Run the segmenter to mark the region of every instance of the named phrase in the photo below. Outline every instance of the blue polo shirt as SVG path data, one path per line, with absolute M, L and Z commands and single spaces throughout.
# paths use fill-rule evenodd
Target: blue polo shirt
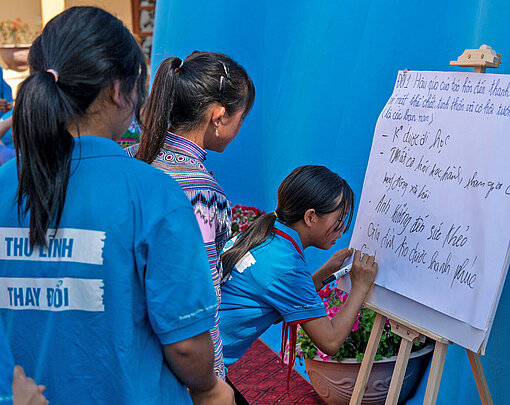
M 14 149 L 12 149 L 1 144 L 0 145 L 0 166 L 1 166 L 15 157 L 15 153 Z
M 12 384 L 14 367 L 14 363 L 4 330 L 2 322 L 0 320 L 0 405 L 8 405 L 12 404 Z
M 84 136 L 75 141 L 65 204 L 58 232 L 48 230 L 48 248 L 28 245 L 28 222 L 26 218 L 19 223 L 14 199 L 17 186 L 16 162 L 12 161 L 1 167 L 0 222 L 0 313 L 5 325 L 14 359 L 37 383 L 46 385 L 45 395 L 51 404 L 133 404 L 192 403 L 187 390 L 171 371 L 164 360 L 162 347 L 206 332 L 214 326 L 214 314 L 217 303 L 202 238 L 189 201 L 178 184 L 163 173 L 138 160 L 128 157 L 114 141 L 100 137 Z
M 8 102 L 12 102 L 13 100 L 12 93 L 12 89 L 11 88 L 3 78 L 3 70 L 0 66 L 0 99 L 4 99 Z M 0 111 L 0 117 L 2 117 L 5 113 L 2 111 Z
M 12 137 L 12 129 L 10 127 L 0 140 L 4 145 L 0 144 L 0 166 L 4 164 L 10 160 L 15 157 L 14 145 Z M 12 115 L 13 110 L 12 109 L 6 113 L 0 113 L 0 122 L 8 118 Z
M 12 136 L 12 127 L 6 131 L 6 132 L 0 140 L 5 146 L 11 149 L 14 149 L 14 144 Z M 2 121 L 8 119 L 11 115 L 12 117 L 13 109 L 10 110 L 2 115 L 4 116 L 0 116 L 0 121 Z
M 324 305 L 317 293 L 308 268 L 302 254 L 303 248 L 298 233 L 276 220 L 275 229 L 282 231 L 250 251 L 236 264 L 228 281 L 222 285 L 222 299 L 220 307 L 220 333 L 223 341 L 225 366 L 229 366 L 240 359 L 254 341 L 281 317 L 288 323 L 301 321 L 326 316 Z M 228 250 L 233 244 L 232 240 L 225 246 L 224 251 Z

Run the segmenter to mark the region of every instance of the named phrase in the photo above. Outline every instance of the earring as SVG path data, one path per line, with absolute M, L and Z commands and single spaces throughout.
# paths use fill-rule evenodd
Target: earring
M 219 137 L 218 127 L 215 128 L 215 133 L 216 137 Z

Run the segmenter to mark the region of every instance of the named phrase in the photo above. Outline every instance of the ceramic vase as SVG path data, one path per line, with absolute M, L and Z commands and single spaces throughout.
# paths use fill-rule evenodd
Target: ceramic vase
M 24 71 L 28 69 L 28 56 L 29 50 L 31 45 L 27 44 L 20 44 L 16 45 L 0 45 L 0 57 L 3 61 L 3 65 L 8 69 L 11 69 L 20 72 Z
M 305 359 L 306 370 L 309 376 L 312 385 L 320 397 L 329 405 L 348 405 L 350 400 L 361 364 L 354 359 L 345 359 L 340 362 L 334 361 L 322 361 L 317 355 L 315 359 Z M 388 391 L 397 356 L 393 356 L 374 362 L 365 393 L 361 405 L 375 405 L 384 404 Z M 399 403 L 404 402 L 414 390 L 421 379 L 431 356 L 434 346 L 432 342 L 418 351 L 411 353 L 399 399 Z

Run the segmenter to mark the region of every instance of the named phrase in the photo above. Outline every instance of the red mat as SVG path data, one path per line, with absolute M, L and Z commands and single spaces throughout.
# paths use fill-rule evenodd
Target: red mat
M 315 392 L 309 382 L 293 369 L 290 380 L 290 399 L 286 390 L 287 366 L 282 367 L 279 356 L 261 340 L 257 339 L 241 359 L 229 368 L 228 376 L 230 380 L 243 395 L 250 404 L 257 405 L 271 405 L 276 404 L 287 405 L 296 404 L 305 405 L 326 404 Z

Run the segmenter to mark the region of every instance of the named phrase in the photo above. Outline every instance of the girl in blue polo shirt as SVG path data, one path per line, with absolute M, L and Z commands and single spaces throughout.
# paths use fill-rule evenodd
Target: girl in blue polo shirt
M 137 42 L 122 22 L 103 10 L 93 7 L 72 7 L 49 21 L 31 47 L 29 58 L 31 74 L 20 86 L 13 115 L 16 159 L 0 167 L 0 320 L 4 323 L 13 357 L 38 383 L 46 386 L 45 395 L 51 404 L 71 404 L 233 404 L 233 392 L 213 371 L 214 351 L 209 331 L 214 325 L 216 297 L 200 232 L 188 200 L 177 183 L 163 173 L 138 160 L 129 158 L 115 141 L 123 134 L 139 111 L 145 97 L 146 69 L 145 59 Z M 190 284 L 201 294 L 189 294 Z
M 313 246 L 327 251 L 350 225 L 354 204 L 354 193 L 345 181 L 325 167 L 308 165 L 296 168 L 284 180 L 278 190 L 278 207 L 273 213 L 262 215 L 251 226 L 225 247 L 222 257 L 223 278 L 228 277 L 228 281 L 222 285 L 222 300 L 220 308 L 220 330 L 224 346 L 224 360 L 227 367 L 239 360 L 256 338 L 260 336 L 269 326 L 283 317 L 285 332 L 290 325 L 290 368 L 293 364 L 297 325 L 300 325 L 320 350 L 331 355 L 337 352 L 351 331 L 357 315 L 377 273 L 377 264 L 371 256 L 355 251 L 350 276 L 352 287 L 347 301 L 333 319 L 329 320 L 322 301 L 317 293 L 322 287 L 322 281 L 339 269 L 344 260 L 352 254 L 352 249 L 343 249 L 335 253 L 328 262 L 313 274 L 307 267 L 303 253 L 305 248 Z

